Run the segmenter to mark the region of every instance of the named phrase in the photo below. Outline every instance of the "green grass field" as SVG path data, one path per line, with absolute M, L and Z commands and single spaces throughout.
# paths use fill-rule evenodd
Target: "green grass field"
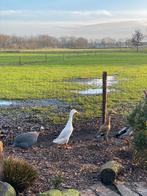
M 98 107 L 100 110 L 101 100 L 101 95 L 90 95 L 86 96 L 77 94 L 70 91 L 71 90 L 87 89 L 91 87 L 74 82 L 67 81 L 72 78 L 100 78 L 103 71 L 107 71 L 109 75 L 114 75 L 118 83 L 114 85 L 115 90 L 109 94 L 109 105 L 131 102 L 137 100 L 143 96 L 142 90 L 147 88 L 147 54 L 144 50 L 137 54 L 135 51 L 101 50 L 48 50 L 44 51 L 27 51 L 8 53 L 10 52 L 0 52 L 0 99 L 21 99 L 44 98 L 56 98 L 60 100 L 63 100 L 69 103 L 77 103 L 81 108 L 85 112 L 86 116 L 93 115 L 97 115 Z

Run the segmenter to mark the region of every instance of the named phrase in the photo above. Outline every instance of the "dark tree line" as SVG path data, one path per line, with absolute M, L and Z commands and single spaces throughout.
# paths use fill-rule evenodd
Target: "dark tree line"
M 137 51 L 141 43 L 141 42 L 143 38 L 143 34 L 139 31 L 135 31 L 131 39 L 125 40 L 120 40 L 122 39 L 117 40 L 109 38 L 109 37 L 101 39 L 102 40 L 89 40 L 85 38 L 81 37 L 63 37 L 57 38 L 47 35 L 42 35 L 26 37 L 14 36 L 0 34 L 0 48 L 5 49 L 32 49 L 51 48 L 76 48 L 74 49 L 83 48 L 83 49 L 90 48 L 126 48 L 133 47 L 131 46 L 137 47 Z
M 79 38 L 71 37 L 62 37 L 57 39 L 57 38 L 50 36 L 46 35 L 42 35 L 36 36 L 26 37 L 12 36 L 0 34 L 0 48 L 4 48 L 21 49 L 30 49 L 49 48 L 88 48 L 88 40 L 84 38 L 80 37 Z

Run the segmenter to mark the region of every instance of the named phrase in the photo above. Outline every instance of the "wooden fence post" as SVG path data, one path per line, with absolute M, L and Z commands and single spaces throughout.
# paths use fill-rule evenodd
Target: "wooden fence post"
M 103 90 L 102 95 L 102 124 L 106 123 L 105 122 L 107 110 L 107 72 L 103 72 L 102 77 L 102 86 Z

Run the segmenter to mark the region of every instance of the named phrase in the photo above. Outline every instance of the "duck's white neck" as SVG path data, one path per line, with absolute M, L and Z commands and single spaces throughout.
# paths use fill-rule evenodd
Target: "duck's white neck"
M 74 113 L 70 113 L 68 121 L 68 123 L 71 123 L 72 125 L 73 117 Z
M 40 131 L 34 131 L 34 132 L 38 137 L 40 133 Z

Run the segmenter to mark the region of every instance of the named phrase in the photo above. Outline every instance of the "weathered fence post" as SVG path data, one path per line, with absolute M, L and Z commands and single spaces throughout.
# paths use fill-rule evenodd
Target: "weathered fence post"
M 106 123 L 105 122 L 107 110 L 107 72 L 103 72 L 102 77 L 102 86 L 103 90 L 102 95 L 102 124 Z

